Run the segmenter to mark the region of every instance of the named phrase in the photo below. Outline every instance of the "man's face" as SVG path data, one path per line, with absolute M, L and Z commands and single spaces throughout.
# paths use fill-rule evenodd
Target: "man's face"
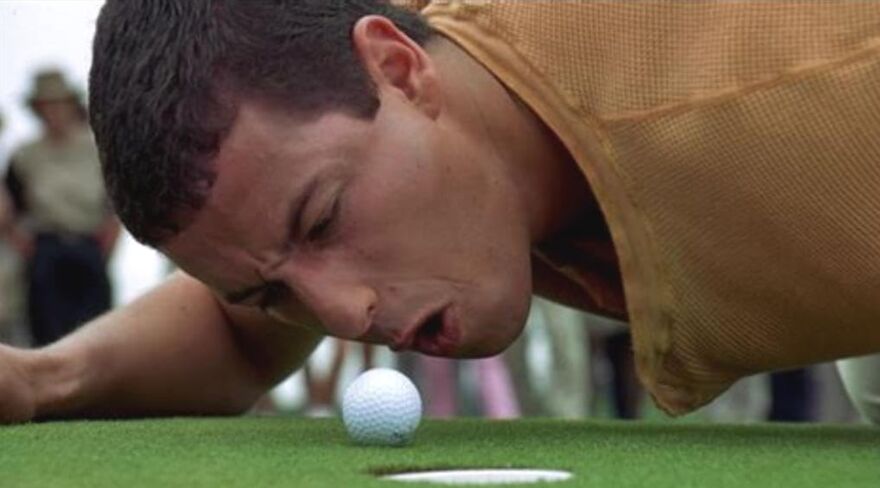
M 444 356 L 469 357 L 496 354 L 512 342 L 523 326 L 531 295 L 530 246 L 526 218 L 500 160 L 485 144 L 448 120 L 427 117 L 401 97 L 385 97 L 375 120 L 364 120 L 333 112 L 313 120 L 299 120 L 259 104 L 245 102 L 214 163 L 218 176 L 206 203 L 186 229 L 162 247 L 184 270 L 201 280 L 229 301 L 264 308 L 270 315 L 290 324 L 315 324 L 330 335 Z
M 69 100 L 62 100 L 58 101 L 42 101 L 34 104 L 34 108 L 40 119 L 44 124 L 48 132 L 53 133 L 64 133 L 73 126 L 77 124 L 78 119 L 76 102 Z

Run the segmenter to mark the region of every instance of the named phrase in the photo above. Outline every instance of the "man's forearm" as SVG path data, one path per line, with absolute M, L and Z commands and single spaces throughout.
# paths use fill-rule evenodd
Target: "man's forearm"
M 70 417 L 118 417 L 178 414 L 230 414 L 245 411 L 260 394 L 303 362 L 319 339 L 316 335 L 305 330 L 278 324 L 266 318 L 251 320 L 246 324 L 234 323 L 206 287 L 188 277 L 179 275 L 128 307 L 111 312 L 57 343 L 40 350 L 24 352 L 28 358 L 25 363 L 35 396 L 36 418 Z

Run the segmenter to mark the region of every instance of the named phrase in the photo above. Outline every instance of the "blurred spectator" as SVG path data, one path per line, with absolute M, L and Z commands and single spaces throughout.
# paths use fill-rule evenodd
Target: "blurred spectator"
M 460 396 L 473 395 L 479 415 L 492 419 L 515 418 L 521 415 L 520 409 L 509 371 L 501 355 L 475 360 L 460 360 L 417 355 L 415 359 L 415 380 L 424 399 L 424 415 L 435 418 L 447 418 L 460 415 L 463 405 Z
M 603 354 L 608 366 L 610 389 L 610 394 L 614 416 L 620 419 L 636 419 L 640 417 L 644 391 L 638 379 L 635 364 L 631 336 L 629 330 L 624 330 L 605 335 L 594 334 L 591 338 L 594 353 L 598 356 Z
M 436 418 L 448 418 L 456 416 L 459 410 L 459 361 L 451 359 L 423 356 L 415 356 L 415 373 L 414 378 L 417 382 L 423 398 L 425 416 Z
M 323 417 L 335 414 L 339 402 L 337 398 L 337 394 L 344 364 L 351 355 L 352 348 L 358 348 L 361 352 L 361 363 L 359 372 L 374 368 L 373 356 L 374 346 L 363 343 L 357 343 L 335 338 L 328 338 L 334 348 L 328 369 L 325 375 L 315 369 L 315 365 L 310 362 L 304 365 L 303 370 L 306 385 L 307 403 L 304 415 L 314 417 Z
M 525 331 L 503 355 L 510 369 L 523 414 L 527 416 L 546 416 L 568 418 L 580 418 L 587 415 L 591 395 L 588 332 L 587 328 L 592 316 L 536 296 L 533 300 Z M 541 369 L 547 370 L 544 375 L 539 374 Z
M 742 379 L 733 385 L 724 393 L 703 408 L 700 412 L 706 420 L 718 423 L 751 423 L 760 422 L 766 419 L 770 404 L 769 383 L 767 375 L 754 375 Z
M 880 426 L 880 353 L 865 356 L 845 359 L 837 362 L 838 370 L 851 399 L 864 420 Z
M 0 238 L 0 343 L 8 344 L 23 347 L 28 345 L 27 333 L 22 323 L 21 262 L 17 254 L 5 238 Z M 0 236 L 5 236 L 9 231 L 11 220 L 11 205 L 5 192 L 0 188 Z
M 771 398 L 770 409 L 767 419 L 771 421 L 798 422 L 804 422 L 812 420 L 814 416 L 812 409 L 815 402 L 813 381 L 811 371 L 805 368 L 775 372 L 770 375 L 770 394 Z
M 0 343 L 22 347 L 26 347 L 30 342 L 25 328 L 23 324 L 21 281 L 21 262 L 17 254 L 10 244 L 10 239 L 14 218 L 12 203 L 4 189 L 0 186 Z M 3 119 L 0 115 L 0 134 L 2 134 L 3 126 Z
M 109 309 L 111 305 L 111 291 L 106 269 L 106 261 L 118 235 L 119 226 L 109 211 L 101 178 L 97 150 L 86 122 L 86 112 L 78 94 L 59 71 L 47 70 L 37 74 L 27 103 L 42 124 L 43 132 L 41 136 L 14 151 L 5 180 L 14 207 L 14 222 L 7 235 L 27 263 L 27 309 L 34 345 L 40 346 L 53 342 L 88 320 Z

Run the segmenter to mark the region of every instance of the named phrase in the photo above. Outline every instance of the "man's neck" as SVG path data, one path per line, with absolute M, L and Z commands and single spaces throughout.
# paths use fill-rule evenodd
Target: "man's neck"
M 442 39 L 431 46 L 432 54 L 440 66 L 446 68 L 457 96 L 450 100 L 451 109 L 459 113 L 465 124 L 482 135 L 509 171 L 527 212 L 530 235 L 533 243 L 538 243 L 583 223 L 585 217 L 600 215 L 598 207 L 586 180 L 572 157 L 549 127 L 523 102 L 494 77 L 491 73 L 452 42 Z
M 46 127 L 44 134 L 45 139 L 52 145 L 62 145 L 70 140 L 79 127 L 78 123 L 73 122 L 73 123 L 66 124 L 60 127 Z

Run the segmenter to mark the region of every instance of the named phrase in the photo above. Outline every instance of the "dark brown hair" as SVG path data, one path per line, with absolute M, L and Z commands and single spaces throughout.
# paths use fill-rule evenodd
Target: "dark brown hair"
M 235 118 L 236 103 L 251 97 L 276 101 L 286 109 L 312 115 L 331 110 L 341 110 L 366 119 L 374 116 L 379 104 L 375 90 L 352 46 L 351 31 L 355 22 L 364 15 L 376 14 L 386 16 L 414 40 L 423 45 L 432 32 L 419 15 L 378 0 L 107 0 L 98 20 L 90 78 L 90 119 L 100 151 L 105 181 L 117 214 L 135 238 L 154 247 L 186 226 L 186 216 L 202 207 L 216 177 L 210 163 Z

